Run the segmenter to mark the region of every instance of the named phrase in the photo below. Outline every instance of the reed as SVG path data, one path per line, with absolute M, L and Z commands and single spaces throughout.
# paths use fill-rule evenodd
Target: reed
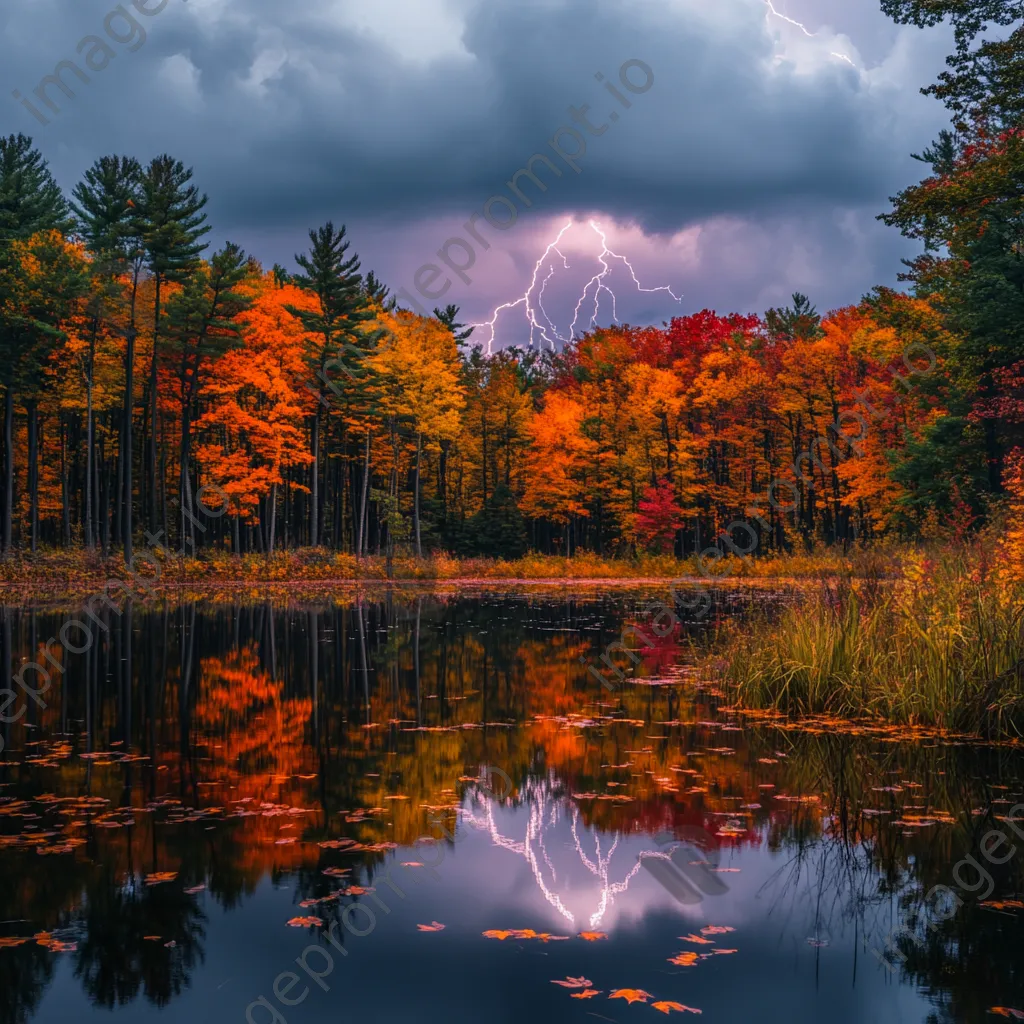
M 795 714 L 824 713 L 847 717 L 865 717 L 998 738 L 1024 736 L 1024 586 L 1003 574 L 993 548 L 978 544 L 929 554 L 906 550 L 897 579 L 871 577 L 831 579 L 772 621 L 764 618 L 753 626 L 726 626 L 721 641 L 729 646 L 719 666 L 731 696 L 746 707 L 769 707 Z

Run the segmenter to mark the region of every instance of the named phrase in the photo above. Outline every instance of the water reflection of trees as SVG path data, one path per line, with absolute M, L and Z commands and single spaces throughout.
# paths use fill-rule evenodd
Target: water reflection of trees
M 203 960 L 204 916 L 194 896 L 185 893 L 180 887 L 168 885 L 144 886 L 136 876 L 120 877 L 108 868 L 88 888 L 79 927 L 84 935 L 77 948 L 75 971 L 92 1003 L 109 1008 L 129 1004 L 142 992 L 148 1001 L 164 1007 L 187 986 L 191 970 Z
M 810 792 L 817 788 L 827 796 L 821 807 L 826 827 L 817 830 L 812 818 L 802 814 L 773 830 L 770 843 L 788 857 L 765 893 L 780 906 L 791 906 L 801 884 L 814 905 L 816 935 L 854 934 L 853 979 L 859 970 L 891 972 L 927 993 L 934 1007 L 928 1022 L 985 1020 L 992 1006 L 1022 1006 L 1024 983 L 1019 953 L 1024 947 L 1024 918 L 984 905 L 984 896 L 959 889 L 954 867 L 969 857 L 991 874 L 992 900 L 1019 898 L 1024 891 L 1024 849 L 1019 849 L 1002 865 L 991 864 L 982 853 L 982 837 L 999 828 L 1012 843 L 1016 836 L 1003 819 L 1009 806 L 1021 800 L 1020 755 L 1005 749 L 979 749 L 953 743 L 875 745 L 868 747 L 856 737 L 834 736 L 801 737 L 798 760 L 793 760 Z M 978 873 L 968 868 L 959 878 L 973 886 Z M 951 894 L 958 891 L 963 903 L 958 910 Z
M 585 830 L 608 839 L 600 858 L 578 841 L 581 864 L 590 863 L 610 899 L 625 889 L 601 864 L 616 837 L 741 821 L 723 843 L 763 845 L 787 857 L 769 895 L 783 904 L 805 888 L 821 931 L 852 928 L 871 969 L 881 969 L 868 951 L 905 923 L 920 929 L 924 942 L 899 945 L 907 959 L 899 969 L 935 995 L 937 1019 L 979 1019 L 981 1003 L 1020 1005 L 1019 920 L 968 904 L 955 919 L 925 931 L 925 895 L 936 885 L 951 885 L 952 864 L 973 850 L 992 821 L 994 784 L 1019 789 L 1019 760 L 1007 751 L 948 745 L 883 742 L 862 736 L 731 729 L 704 698 L 694 701 L 673 687 L 632 684 L 605 693 L 579 661 L 603 651 L 640 609 L 640 599 L 411 599 L 314 606 L 170 606 L 111 617 L 92 652 L 69 660 L 46 706 L 5 732 L 7 745 L 27 751 L 20 764 L 0 768 L 3 798 L 96 797 L 109 802 L 75 815 L 84 844 L 72 853 L 42 857 L 19 841 L 17 818 L 0 815 L 1 855 L 11 867 L 0 883 L 4 919 L 76 938 L 75 972 L 92 1001 L 111 1008 L 142 997 L 162 1006 L 175 999 L 204 955 L 205 919 L 199 897 L 183 890 L 205 883 L 209 898 L 225 909 L 240 905 L 266 877 L 294 881 L 297 902 L 328 898 L 341 884 L 323 870 L 341 864 L 366 885 L 394 857 L 386 848 L 344 855 L 316 844 L 344 835 L 369 846 L 387 839 L 406 846 L 429 830 L 425 807 L 442 808 L 449 832 L 465 826 L 454 810 L 484 764 L 499 765 L 517 784 L 510 800 L 530 806 L 537 822 L 556 805 L 572 819 L 577 840 Z M 52 975 L 52 954 L 34 944 L 0 951 L 2 1021 L 27 1021 Z M 47 615 L 7 614 L 5 655 L 18 661 L 60 625 Z M 900 812 L 912 799 L 925 813 L 944 812 L 959 824 L 893 829 L 877 811 Z M 636 673 L 643 680 L 668 674 L 679 649 L 675 638 L 651 652 Z M 998 874 L 998 894 L 1022 890 L 1019 856 Z M 303 911 L 328 920 L 356 895 Z M 175 883 L 146 886 L 145 876 L 159 871 L 177 871 Z M 583 797 L 607 793 L 618 780 L 631 801 Z M 43 825 L 66 826 L 55 805 L 41 815 Z M 759 787 L 769 781 L 791 801 L 770 800 Z M 526 837 L 501 836 L 529 860 Z M 477 824 L 489 829 L 483 801 Z M 118 760 L 126 750 L 142 760 Z

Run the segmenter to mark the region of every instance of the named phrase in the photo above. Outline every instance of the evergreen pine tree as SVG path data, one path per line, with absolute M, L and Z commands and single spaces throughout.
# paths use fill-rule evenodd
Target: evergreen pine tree
M 327 389 L 331 382 L 327 376 L 329 365 L 341 365 L 352 378 L 358 375 L 352 373 L 367 351 L 366 336 L 359 326 L 373 317 L 359 270 L 360 263 L 357 255 L 346 257 L 349 246 L 344 225 L 338 230 L 329 222 L 322 227 L 308 232 L 311 244 L 309 254 L 296 255 L 295 259 L 303 273 L 293 276 L 293 283 L 317 296 L 319 306 L 315 311 L 303 310 L 293 306 L 286 307 L 302 324 L 306 332 L 314 339 L 307 354 L 307 362 L 317 382 L 317 404 L 312 423 L 310 540 L 311 546 L 318 546 L 321 505 L 319 487 L 321 429 Z
M 435 306 L 434 313 L 435 317 L 448 328 L 454 336 L 459 347 L 467 343 L 476 328 L 471 327 L 467 328 L 464 324 L 456 322 L 459 311 L 459 307 L 453 304 L 448 304 L 443 311 Z
M 821 318 L 807 296 L 797 292 L 792 295 L 793 307 L 769 309 L 766 314 L 765 321 L 769 333 L 774 340 L 785 341 L 803 340 L 810 341 L 822 336 Z
M 68 205 L 39 150 L 33 147 L 32 139 L 21 134 L 0 138 L 0 242 L 16 239 L 25 239 L 38 232 L 55 229 L 66 233 L 73 227 Z
M 98 304 L 93 310 L 89 355 L 86 366 L 87 406 L 87 448 L 85 537 L 87 547 L 92 545 L 93 424 L 92 409 L 92 377 L 96 337 L 109 300 L 115 296 L 117 278 L 126 274 L 130 281 L 127 325 L 123 332 L 125 337 L 125 378 L 121 446 L 121 472 L 123 484 L 122 529 L 125 562 L 130 565 L 132 558 L 133 422 L 134 357 L 136 334 L 136 300 L 144 253 L 139 228 L 142 168 L 138 161 L 130 157 L 104 156 L 85 172 L 83 179 L 74 189 L 72 207 L 78 219 L 79 231 L 94 259 L 94 272 L 104 280 L 104 286 L 97 290 Z
M 0 361 L 3 365 L 0 375 L 4 389 L 4 472 L 2 548 L 5 555 L 11 551 L 14 492 L 13 415 L 18 379 L 29 342 L 28 335 L 38 321 L 24 311 L 22 301 L 25 282 L 25 270 L 11 243 L 17 240 L 26 240 L 40 232 L 55 230 L 65 233 L 72 227 L 68 206 L 45 161 L 28 136 L 12 135 L 0 138 Z
M 387 312 L 393 312 L 397 307 L 397 301 L 394 297 L 390 297 L 390 288 L 383 283 L 371 270 L 366 274 L 364 289 L 369 300 L 383 309 Z
M 148 486 L 150 530 L 157 530 L 157 450 L 159 442 L 157 415 L 157 368 L 159 355 L 162 306 L 161 287 L 166 282 L 184 282 L 196 269 L 206 244 L 200 240 L 209 232 L 203 211 L 208 199 L 191 182 L 193 171 L 166 154 L 153 159 L 142 175 L 137 229 L 142 239 L 148 268 L 154 280 L 155 294 L 153 344 L 148 397 Z

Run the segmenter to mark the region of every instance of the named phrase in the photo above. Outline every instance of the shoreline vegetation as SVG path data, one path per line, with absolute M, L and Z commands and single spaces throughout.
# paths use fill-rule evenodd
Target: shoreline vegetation
M 326 599 L 357 600 L 481 589 L 572 591 L 745 588 L 789 592 L 795 599 L 762 605 L 740 619 L 716 619 L 702 640 L 676 635 L 683 658 L 697 664 L 696 684 L 756 720 L 846 724 L 838 728 L 902 727 L 892 739 L 929 735 L 951 741 L 970 736 L 996 741 L 1019 741 L 1024 735 L 1024 565 L 1012 518 L 970 541 L 821 550 L 784 556 L 722 560 L 710 571 L 693 557 L 648 556 L 627 560 L 602 559 L 584 552 L 571 559 L 533 554 L 514 560 L 398 556 L 391 559 L 391 578 L 385 556 L 360 559 L 322 549 L 287 550 L 271 556 L 206 553 L 199 558 L 161 558 L 161 571 L 136 565 L 134 593 L 140 605 L 153 601 L 236 603 L 240 601 L 321 602 Z M 85 552 L 46 551 L 0 561 L 0 604 L 72 609 L 104 592 L 121 604 L 131 579 L 122 559 Z M 653 628 L 641 612 L 628 645 L 640 667 L 624 685 L 644 682 L 642 633 Z
M 704 663 L 704 676 L 739 707 L 801 718 L 824 716 L 907 727 L 892 738 L 906 738 L 908 730 L 929 730 L 949 740 L 964 735 L 996 740 L 1024 739 L 1024 592 L 1019 560 L 1004 543 L 993 547 L 977 544 L 929 552 L 907 552 L 897 579 L 838 577 L 827 579 L 769 622 L 764 616 L 739 626 L 727 621 L 717 630 L 714 647 L 722 653 Z
M 325 549 L 291 549 L 268 556 L 259 554 L 238 555 L 208 551 L 194 557 L 159 556 L 159 572 L 153 553 L 138 554 L 134 562 L 138 596 L 185 587 L 309 586 L 318 587 L 412 583 L 477 585 L 495 583 L 614 586 L 660 584 L 679 579 L 688 585 L 727 586 L 735 582 L 791 583 L 849 577 L 896 578 L 907 548 L 879 545 L 858 550 L 823 549 L 809 553 L 756 558 L 730 556 L 702 566 L 696 555 L 681 559 L 665 555 L 645 555 L 629 559 L 603 558 L 583 551 L 570 558 L 532 553 L 518 559 L 458 558 L 442 552 L 423 557 L 393 557 L 390 576 L 385 555 L 358 557 Z M 97 552 L 50 549 L 33 554 L 22 552 L 0 561 L 0 603 L 6 595 L 24 599 L 87 596 L 100 591 L 108 581 L 132 582 L 132 576 L 120 555 L 104 558 Z

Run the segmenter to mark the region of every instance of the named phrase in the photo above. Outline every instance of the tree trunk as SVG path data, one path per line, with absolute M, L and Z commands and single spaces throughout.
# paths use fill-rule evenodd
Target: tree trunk
M 63 529 L 62 538 L 65 548 L 71 548 L 70 501 L 70 471 L 67 453 L 67 425 L 62 416 L 59 425 L 60 434 L 61 468 L 62 525 Z
M 417 558 L 422 558 L 420 512 L 420 491 L 421 469 L 422 438 L 420 433 L 417 433 L 417 441 L 415 475 L 414 518 L 416 550 Z
M 94 546 L 93 529 L 93 472 L 94 450 L 93 397 L 93 386 L 91 374 L 87 388 L 87 437 L 86 460 L 86 473 L 84 541 L 87 550 L 92 550 Z
M 274 552 L 275 540 L 276 514 L 276 507 L 277 483 L 272 485 L 270 496 L 270 512 L 269 535 L 267 549 L 267 553 L 272 556 Z
M 317 547 L 318 537 L 317 530 L 319 515 L 319 493 L 318 488 L 319 464 L 320 415 L 318 407 L 314 415 L 311 438 L 311 452 L 313 460 L 311 466 L 310 515 L 310 547 Z
M 5 391 L 4 422 L 5 470 L 5 498 L 3 528 L 3 554 L 10 555 L 12 548 L 13 506 L 14 490 L 13 416 L 14 398 L 12 382 L 8 382 Z
M 28 423 L 28 476 L 30 512 L 30 549 L 34 555 L 37 550 L 38 528 L 38 412 L 35 400 L 26 402 L 26 415 Z
M 134 318 L 134 306 L 135 298 L 133 289 L 132 308 L 132 317 L 126 338 L 125 389 L 122 432 L 122 448 L 120 460 L 121 489 L 117 500 L 122 503 L 119 516 L 125 563 L 130 565 L 133 557 L 132 544 L 133 525 L 132 520 L 132 500 L 133 494 L 132 471 L 133 440 L 132 435 L 135 341 Z
M 441 519 L 442 525 L 446 530 L 448 517 L 447 510 L 447 482 L 449 441 L 443 439 L 440 446 L 440 453 L 438 463 L 438 495 L 441 507 Z
M 364 471 L 360 511 L 357 558 L 363 556 L 366 546 L 366 525 L 370 472 L 370 446 L 371 438 L 369 427 L 366 434 L 365 450 Z
M 161 276 L 157 272 L 154 276 L 155 295 L 154 314 L 153 347 L 150 371 L 149 392 L 150 418 L 151 426 L 148 450 L 150 521 L 150 530 L 155 533 L 159 527 L 157 480 L 157 450 L 159 435 L 157 410 L 158 406 L 157 395 L 157 364 L 159 329 L 161 305 Z
M 194 558 L 195 552 L 194 531 L 191 527 L 193 517 L 191 505 L 191 489 L 189 475 L 189 457 L 190 423 L 189 410 L 186 404 L 181 410 L 180 476 L 181 527 L 180 540 L 181 548 L 184 555 L 186 544 L 190 541 L 190 552 Z

